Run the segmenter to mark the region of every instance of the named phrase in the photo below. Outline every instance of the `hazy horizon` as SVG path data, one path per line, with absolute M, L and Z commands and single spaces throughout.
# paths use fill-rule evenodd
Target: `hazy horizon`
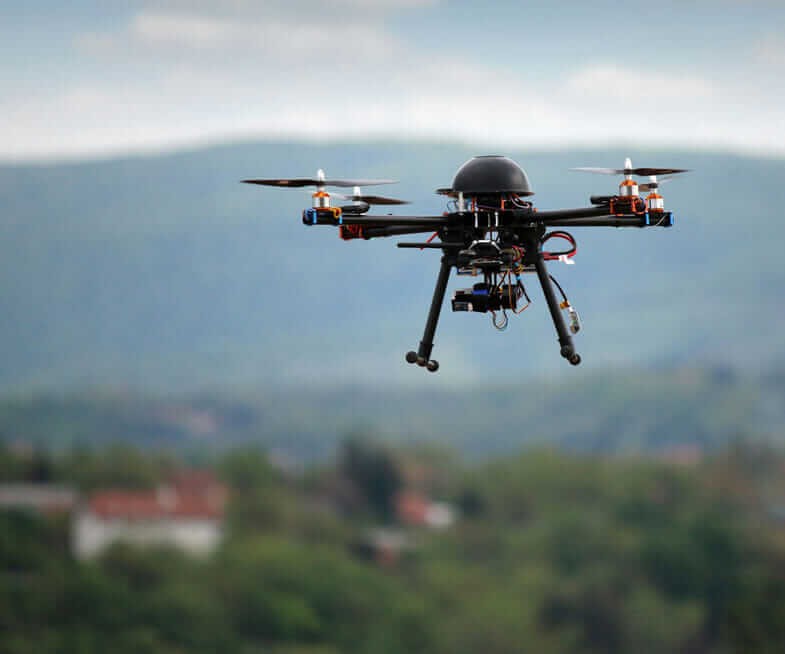
M 469 149 L 477 155 L 496 154 L 508 156 L 512 153 L 519 154 L 526 145 L 479 143 L 458 139 L 384 137 L 320 139 L 306 136 L 287 138 L 264 135 L 249 135 L 224 138 L 206 138 L 181 143 L 153 145 L 131 149 L 104 152 L 64 153 L 20 158 L 0 156 L 0 166 L 7 168 L 91 164 L 126 160 L 176 156 L 240 146 L 295 146 L 339 149 L 356 146 L 373 146 L 455 148 Z M 785 152 L 749 152 L 720 145 L 697 148 L 638 143 L 610 142 L 606 144 L 566 144 L 538 145 L 527 149 L 527 153 L 533 156 L 551 154 L 585 153 L 590 154 L 611 152 L 630 153 L 638 158 L 643 154 L 692 155 L 704 156 L 737 157 L 749 160 L 778 161 L 785 159 Z M 611 165 L 622 164 L 614 160 L 606 164 Z M 315 172 L 307 168 L 303 173 Z M 519 163 L 525 166 L 525 160 L 521 159 Z M 446 175 L 455 172 L 445 170 Z

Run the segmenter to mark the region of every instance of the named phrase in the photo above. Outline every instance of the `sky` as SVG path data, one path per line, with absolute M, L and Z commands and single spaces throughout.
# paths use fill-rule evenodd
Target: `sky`
M 540 2 L 437 0 L 224 0 L 144 2 L 32 0 L 26 3 L 1 3 L 0 24 L 0 161 L 79 159 L 252 139 L 340 141 L 378 139 L 442 141 L 541 149 L 621 145 L 719 150 L 785 157 L 785 0 L 578 1 Z

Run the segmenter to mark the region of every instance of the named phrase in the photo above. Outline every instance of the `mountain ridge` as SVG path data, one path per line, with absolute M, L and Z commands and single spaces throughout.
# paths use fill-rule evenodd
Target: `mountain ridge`
M 443 369 L 430 380 L 404 364 L 402 354 L 419 342 L 438 266 L 435 253 L 397 252 L 393 240 L 342 243 L 329 229 L 305 228 L 299 221 L 308 193 L 245 187 L 238 182 L 246 177 L 310 174 L 320 166 L 333 175 L 401 178 L 398 195 L 414 201 L 404 212 L 442 212 L 444 200 L 434 194 L 478 148 L 447 144 L 323 144 L 247 143 L 91 162 L 0 166 L 0 290 L 5 318 L 0 325 L 0 391 L 112 384 L 187 390 L 224 384 L 295 384 L 315 379 L 346 383 L 452 386 L 523 375 L 568 377 L 543 302 L 533 287 L 534 306 L 512 322 L 505 336 L 494 334 L 484 316 L 452 315 L 445 306 L 433 350 Z M 782 205 L 785 162 L 737 155 L 581 149 L 573 152 L 506 153 L 527 169 L 541 209 L 585 205 L 589 194 L 614 191 L 616 180 L 566 172 L 573 165 L 617 165 L 629 154 L 637 165 L 681 165 L 694 171 L 666 188 L 666 206 L 676 211 L 676 226 L 670 230 L 573 230 L 580 245 L 575 267 L 551 266 L 585 324 L 576 342 L 587 372 L 609 366 L 652 367 L 675 364 L 719 364 L 757 371 L 785 364 L 785 339 L 768 327 L 785 317 L 780 300 L 785 280 L 778 254 L 784 238 L 776 226 L 775 208 Z M 452 275 L 448 293 L 469 283 Z

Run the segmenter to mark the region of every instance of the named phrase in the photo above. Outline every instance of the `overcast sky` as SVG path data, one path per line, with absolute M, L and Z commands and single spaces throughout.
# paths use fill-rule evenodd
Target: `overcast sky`
M 17 160 L 91 156 L 260 137 L 283 139 L 432 139 L 532 148 L 627 144 L 720 149 L 785 156 L 785 0 L 577 1 L 480 3 L 460 0 L 227 0 L 138 2 L 33 0 L 27 3 L 2 3 L 0 18 L 0 160 Z

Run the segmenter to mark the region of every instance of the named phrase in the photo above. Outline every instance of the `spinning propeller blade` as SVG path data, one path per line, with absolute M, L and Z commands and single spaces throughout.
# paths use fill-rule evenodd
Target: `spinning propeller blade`
M 355 186 L 354 191 L 352 195 L 338 194 L 332 194 L 338 197 L 358 203 L 365 203 L 371 205 L 395 205 L 410 204 L 406 201 L 377 195 L 365 195 L 361 193 L 359 186 Z
M 670 175 L 687 172 L 687 169 L 643 167 L 633 168 L 630 159 L 626 158 L 624 168 L 609 168 L 587 167 L 570 168 L 574 171 L 594 173 L 598 174 L 621 175 L 649 176 Z
M 301 187 L 312 186 L 319 187 L 328 186 L 350 188 L 350 187 L 379 185 L 396 183 L 396 180 L 382 179 L 326 179 L 323 172 L 320 170 L 315 178 L 293 178 L 271 179 L 253 179 L 241 180 L 245 183 L 260 185 L 284 187 Z
M 643 183 L 639 184 L 639 191 L 642 192 L 656 191 L 660 184 L 668 182 L 673 180 L 674 178 L 672 174 L 666 174 L 659 177 L 659 179 L 657 175 L 649 175 L 649 183 Z

